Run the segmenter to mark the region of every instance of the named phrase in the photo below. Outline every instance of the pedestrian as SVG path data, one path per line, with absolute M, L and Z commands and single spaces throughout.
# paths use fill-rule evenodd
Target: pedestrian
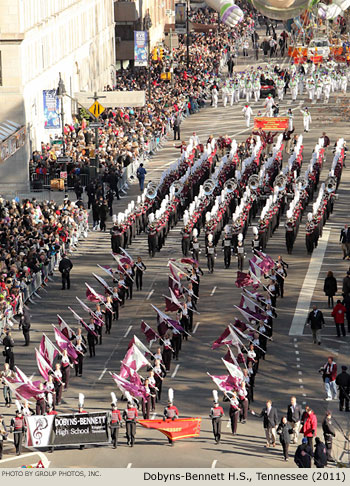
M 349 261 L 350 257 L 350 229 L 349 229 L 347 224 L 345 224 L 341 231 L 339 240 L 341 244 L 343 253 L 343 260 L 348 259 Z
M 332 356 L 329 356 L 325 365 L 318 370 L 322 375 L 327 396 L 326 396 L 325 400 L 329 401 L 337 398 L 336 378 L 337 376 L 337 365 Z
M 180 136 L 181 118 L 178 112 L 174 118 L 173 123 L 174 140 L 180 140 Z
M 312 447 L 308 444 L 308 440 L 305 438 L 302 439 L 302 444 L 297 447 L 294 457 L 294 461 L 299 468 L 311 468 L 311 460 L 313 456 L 313 454 Z
M 298 442 L 298 438 L 302 413 L 302 409 L 300 405 L 298 404 L 295 396 L 292 396 L 290 401 L 290 405 L 288 405 L 287 412 L 287 419 L 289 424 L 292 429 L 292 433 L 291 442 L 292 443 L 296 444 Z
M 334 306 L 334 299 L 333 299 L 338 290 L 337 285 L 337 281 L 332 271 L 328 271 L 327 275 L 324 281 L 324 292 L 325 294 L 328 298 L 328 308 L 333 308 Z
M 349 404 L 350 398 L 349 393 L 350 395 L 350 376 L 347 372 L 347 367 L 343 365 L 341 368 L 343 370 L 338 374 L 336 378 L 336 384 L 339 390 L 339 410 L 342 411 L 344 410 L 344 403 L 345 405 L 345 411 L 348 412 L 350 411 Z
M 123 414 L 123 418 L 126 424 L 126 433 L 127 443 L 130 447 L 134 446 L 136 431 L 136 421 L 138 416 L 138 412 L 133 400 L 127 391 L 125 394 L 128 398 L 128 402 L 127 407 Z
M 321 442 L 320 438 L 316 436 L 315 440 L 314 459 L 314 463 L 317 469 L 318 468 L 323 468 L 328 465 L 327 464 L 327 450 L 325 444 Z
M 5 380 L 7 378 L 13 378 L 15 374 L 13 373 L 15 372 L 10 369 L 10 367 L 9 363 L 5 363 L 4 366 L 4 370 L 0 373 L 1 381 L 3 385 L 3 394 L 6 408 L 7 406 L 9 409 L 12 403 L 12 391 L 10 387 Z
M 108 214 L 108 206 L 107 201 L 102 198 L 101 197 L 99 204 L 99 215 L 100 227 L 100 231 L 106 231 L 106 222 Z
M 325 417 L 322 423 L 322 427 L 324 436 L 325 444 L 327 452 L 327 461 L 330 462 L 335 462 L 332 456 L 332 449 L 333 439 L 336 435 L 335 429 L 332 422 L 332 414 L 330 410 L 326 411 Z
M 336 326 L 337 336 L 341 338 L 340 331 L 340 329 L 344 338 L 346 334 L 345 329 L 345 320 L 346 308 L 342 302 L 338 298 L 336 306 L 333 309 L 331 315 L 334 319 L 335 324 Z
M 221 420 L 224 415 L 224 413 L 223 409 L 219 404 L 218 396 L 218 392 L 215 390 L 213 390 L 213 406 L 210 411 L 209 416 L 212 422 L 213 433 L 215 441 L 215 443 L 219 444 L 220 443 L 221 435 Z
M 67 285 L 67 289 L 70 289 L 70 273 L 73 267 L 73 264 L 64 252 L 62 259 L 59 264 L 59 272 L 61 273 L 62 277 L 62 290 L 66 290 L 65 289 Z
M 110 427 L 112 443 L 113 448 L 116 449 L 117 447 L 118 441 L 119 429 L 121 425 L 122 420 L 120 411 L 118 410 L 117 403 L 117 399 L 114 393 L 115 392 L 111 392 L 112 401 L 111 405 L 110 420 Z
M 301 419 L 302 428 L 301 426 L 301 431 L 304 435 L 304 438 L 308 439 L 307 440 L 308 444 L 311 448 L 312 450 L 313 444 L 313 437 L 315 437 L 317 432 L 317 418 L 315 414 L 312 409 L 308 406 L 307 405 Z
M 267 399 L 266 405 L 258 415 L 255 411 L 250 412 L 255 416 L 263 418 L 263 426 L 265 430 L 266 440 L 266 447 L 269 448 L 271 444 L 274 448 L 276 445 L 276 428 L 278 424 L 278 418 L 277 409 L 272 406 L 272 401 Z
M 277 428 L 276 432 L 279 436 L 283 451 L 284 460 L 288 462 L 288 455 L 290 440 L 290 434 L 293 433 L 293 429 L 289 426 L 287 421 L 287 417 L 283 416 L 280 423 Z
M 8 439 L 8 432 L 6 426 L 3 415 L 0 415 L 0 461 L 2 460 L 3 450 L 3 441 Z
M 29 346 L 30 342 L 30 329 L 31 325 L 30 320 L 30 315 L 28 307 L 24 304 L 23 307 L 23 313 L 20 315 L 19 328 L 22 329 L 23 334 L 25 342 L 24 346 Z
M 14 365 L 15 367 L 15 358 L 13 348 L 14 350 L 15 343 L 12 337 L 12 333 L 8 330 L 7 330 L 4 338 L 3 339 L 4 353 L 3 351 L 5 358 L 5 363 L 8 363 L 9 365 L 10 370 L 14 371 L 15 370 Z
M 16 410 L 16 414 L 14 418 L 12 418 L 11 423 L 11 430 L 13 433 L 14 438 L 13 439 L 16 451 L 16 455 L 18 456 L 21 454 L 22 448 L 23 435 L 25 431 L 25 425 L 24 418 L 20 410 Z
M 136 173 L 139 183 L 139 187 L 141 192 L 143 192 L 144 188 L 145 174 L 146 176 L 147 172 L 143 165 L 143 163 L 140 163 Z
M 321 345 L 321 330 L 325 323 L 324 319 L 323 314 L 317 307 L 314 303 L 313 308 L 313 309 L 309 314 L 307 320 L 307 324 L 310 324 L 311 332 L 312 330 L 313 342 L 314 344 L 318 343 L 318 345 Z

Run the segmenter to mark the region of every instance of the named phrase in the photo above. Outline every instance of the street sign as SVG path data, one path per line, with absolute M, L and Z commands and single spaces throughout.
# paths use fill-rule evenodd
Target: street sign
M 90 113 L 97 117 L 101 115 L 105 109 L 98 101 L 95 101 L 90 107 L 89 109 Z
M 90 122 L 89 124 L 89 128 L 98 128 L 102 127 L 102 124 L 97 122 Z
M 53 140 L 51 144 L 54 145 L 62 145 L 63 141 L 62 143 L 62 140 Z

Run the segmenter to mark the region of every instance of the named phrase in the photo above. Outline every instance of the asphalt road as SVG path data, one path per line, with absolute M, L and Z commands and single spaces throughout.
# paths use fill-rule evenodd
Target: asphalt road
M 109 447 L 87 447 L 83 450 L 63 449 L 44 455 L 51 467 L 170 467 L 295 467 L 292 458 L 286 464 L 282 459 L 281 447 L 266 450 L 262 421 L 250 415 L 246 425 L 239 424 L 237 436 L 232 437 L 228 423 L 228 405 L 224 406 L 226 415 L 223 425 L 223 437 L 220 446 L 214 443 L 208 414 L 212 403 L 211 389 L 215 388 L 206 373 L 226 374 L 220 359 L 224 352 L 220 350 L 212 351 L 210 346 L 234 317 L 233 305 L 239 303 L 240 291 L 234 286 L 237 264 L 234 258 L 230 269 L 224 269 L 223 256 L 219 250 L 214 273 L 208 274 L 204 257 L 200 261 L 205 274 L 201 280 L 199 308 L 200 315 L 195 317 L 194 324 L 196 331 L 184 345 L 175 369 L 175 362 L 165 381 L 162 402 L 156 405 L 156 416 L 161 416 L 167 399 L 167 388 L 172 387 L 175 391 L 175 402 L 182 416 L 199 416 L 203 418 L 200 437 L 179 442 L 170 449 L 166 438 L 158 432 L 138 427 L 135 448 L 127 447 L 122 428 L 120 432 L 120 444 L 116 451 Z M 281 415 L 285 413 L 291 395 L 295 393 L 300 403 L 312 405 L 321 423 L 326 407 L 332 410 L 339 426 L 336 442 L 338 458 L 342 453 L 344 440 L 340 428 L 348 434 L 350 414 L 340 413 L 336 402 L 324 402 L 324 393 L 322 381 L 317 371 L 331 353 L 339 364 L 349 364 L 349 337 L 337 339 L 323 292 L 323 280 L 329 268 L 334 271 L 341 289 L 341 278 L 348 268 L 348 263 L 343 261 L 338 241 L 340 228 L 348 217 L 350 172 L 345 168 L 334 212 L 324 228 L 325 253 L 319 252 L 311 258 L 306 254 L 304 224 L 302 224 L 292 255 L 286 255 L 283 222 L 268 243 L 267 252 L 275 259 L 280 253 L 289 264 L 285 295 L 278 303 L 278 317 L 274 325 L 274 342 L 269 344 L 266 360 L 262 362 L 256 380 L 254 410 L 260 411 L 266 399 L 270 397 Z M 83 378 L 71 378 L 71 384 L 58 411 L 65 413 L 77 410 L 78 392 L 85 393 L 85 408 L 90 411 L 109 409 L 111 391 L 117 391 L 109 371 L 118 371 L 130 340 L 134 334 L 141 338 L 140 324 L 141 318 L 156 329 L 156 318 L 151 303 L 162 309 L 164 300 L 161 295 L 167 293 L 167 264 L 169 257 L 181 257 L 180 223 L 170 232 L 164 248 L 152 260 L 148 256 L 146 235 L 139 235 L 128 250 L 133 257 L 141 254 L 147 267 L 143 292 L 135 292 L 134 299 L 125 303 L 118 322 L 113 322 L 112 335 L 103 337 L 103 344 L 96 347 L 96 358 L 85 357 Z M 16 345 L 16 364 L 29 375 L 38 375 L 34 352 L 44 332 L 53 338 L 51 323 L 56 324 L 58 312 L 73 328 L 75 324 L 67 305 L 81 313 L 74 297 L 85 298 L 85 281 L 99 290 L 91 272 L 102 274 L 96 264 L 113 264 L 108 233 L 90 232 L 89 236 L 72 255 L 73 266 L 71 291 L 62 291 L 58 274 L 30 308 L 32 319 L 31 346 L 21 349 L 22 335 L 17 331 L 13 332 Z M 207 108 L 183 121 L 181 138 L 187 140 L 194 129 L 203 141 L 210 134 L 217 136 L 227 133 L 239 142 L 245 140 L 250 130 L 245 128 L 242 111 L 243 101 L 233 107 Z M 325 130 L 333 143 L 340 135 L 346 138 L 349 133 L 347 122 L 341 118 L 334 94 L 329 105 L 311 105 L 312 122 L 311 131 L 304 135 L 304 171 L 318 138 Z M 324 310 L 327 322 L 322 345 L 313 346 L 308 328 L 299 336 L 290 336 L 289 332 L 297 303 L 301 291 Z M 163 147 L 147 164 L 148 180 L 157 178 L 164 167 L 178 158 L 179 153 L 170 137 Z M 6 443 L 4 457 L 0 467 L 13 467 L 37 459 L 34 455 L 13 460 L 13 447 Z M 321 258 L 321 269 L 314 289 L 302 287 L 306 274 Z M 289 96 L 280 105 L 282 114 L 290 107 L 294 108 L 296 133 L 303 133 L 299 106 L 302 100 L 292 107 Z M 128 195 L 119 202 L 115 209 L 126 207 L 131 198 L 138 194 L 138 186 L 132 185 Z M 326 180 L 332 157 L 329 152 L 320 180 Z M 254 114 L 263 106 L 260 102 L 252 105 Z M 249 248 L 252 233 L 250 228 L 246 241 Z M 8 417 L 9 411 L 1 406 L 0 411 Z M 119 402 L 120 408 L 125 407 L 125 402 Z

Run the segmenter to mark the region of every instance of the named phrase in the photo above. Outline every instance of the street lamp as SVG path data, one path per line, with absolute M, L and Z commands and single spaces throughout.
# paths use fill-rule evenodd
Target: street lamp
M 64 123 L 64 96 L 66 95 L 66 91 L 64 83 L 60 72 L 59 74 L 59 79 L 58 86 L 56 92 L 56 96 L 60 99 L 61 107 L 61 113 L 60 111 L 62 130 L 62 156 L 58 158 L 58 162 L 64 164 L 64 171 L 67 176 L 67 163 L 69 159 L 66 155 L 65 137 L 64 128 L 65 124 Z M 64 186 L 65 192 L 67 187 L 67 177 L 64 177 Z
M 151 100 L 151 62 L 150 41 L 150 30 L 152 26 L 152 22 L 151 18 L 149 14 L 149 10 L 147 10 L 147 12 L 144 18 L 144 28 L 147 32 L 148 52 L 148 95 L 149 103 Z

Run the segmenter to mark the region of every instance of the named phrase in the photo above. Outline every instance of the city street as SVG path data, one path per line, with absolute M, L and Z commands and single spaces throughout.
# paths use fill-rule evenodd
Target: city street
M 247 424 L 238 424 L 238 434 L 233 437 L 229 426 L 228 405 L 221 403 L 225 411 L 221 444 L 215 444 L 208 415 L 212 402 L 213 383 L 206 373 L 221 375 L 227 373 L 221 361 L 226 349 L 211 350 L 211 345 L 235 317 L 233 305 L 239 303 L 241 291 L 235 286 L 237 261 L 234 256 L 229 269 L 225 269 L 220 240 L 214 273 L 208 273 L 204 251 L 199 258 L 204 273 L 200 285 L 199 315 L 195 315 L 193 335 L 183 343 L 178 362 L 173 362 L 164 383 L 161 403 L 157 403 L 155 417 L 161 418 L 167 401 L 167 389 L 173 387 L 175 394 L 175 403 L 182 417 L 202 417 L 200 437 L 180 441 L 170 448 L 166 437 L 157 431 L 137 427 L 136 442 L 133 450 L 127 446 L 123 428 L 119 433 L 119 445 L 115 451 L 109 446 L 87 446 L 83 451 L 76 448 L 57 449 L 52 453 L 43 451 L 45 461 L 52 467 L 184 468 L 273 467 L 295 467 L 292 456 L 296 446 L 291 446 L 289 462 L 284 462 L 280 443 L 273 449 L 266 449 L 262 420 L 249 414 Z M 287 255 L 285 243 L 284 215 L 277 230 L 268 242 L 266 251 L 274 260 L 280 254 L 289 265 L 284 298 L 278 300 L 278 317 L 274 322 L 273 342 L 269 343 L 266 360 L 261 361 L 255 384 L 255 400 L 251 408 L 259 413 L 269 397 L 278 410 L 279 418 L 286 413 L 291 395 L 295 395 L 299 403 L 313 407 L 318 419 L 318 435 L 323 438 L 321 425 L 326 409 L 333 411 L 338 435 L 335 440 L 336 458 L 348 463 L 350 456 L 344 450 L 344 434 L 350 434 L 350 413 L 339 412 L 338 401 L 326 402 L 323 382 L 318 370 L 330 355 L 334 356 L 340 370 L 341 364 L 349 366 L 350 334 L 339 340 L 323 291 L 323 282 L 328 270 L 332 270 L 338 281 L 338 295 L 341 295 L 342 280 L 349 266 L 348 261 L 343 261 L 339 235 L 344 223 L 348 222 L 350 191 L 350 172 L 346 167 L 343 172 L 334 211 L 326 224 L 317 248 L 311 257 L 306 253 L 305 234 L 306 210 L 292 254 Z M 153 259 L 148 256 L 147 235 L 143 234 L 136 237 L 128 251 L 134 259 L 140 255 L 146 266 L 143 292 L 135 289 L 132 301 L 127 300 L 118 321 L 113 321 L 111 335 L 103 334 L 103 344 L 96 346 L 96 358 L 85 356 L 83 378 L 72 377 L 69 389 L 65 391 L 59 411 L 66 414 L 78 410 L 78 393 L 85 393 L 85 409 L 89 411 L 110 410 L 111 390 L 120 395 L 109 373 L 118 372 L 129 343 L 135 333 L 147 345 L 139 327 L 142 319 L 156 330 L 156 315 L 150 304 L 164 309 L 164 294 L 168 294 L 168 258 L 181 258 L 181 221 L 170 232 L 162 249 Z M 53 340 L 52 324 L 57 324 L 57 313 L 70 325 L 77 328 L 67 305 L 83 315 L 75 296 L 85 301 L 85 281 L 102 293 L 91 273 L 96 273 L 111 281 L 96 265 L 115 265 L 111 252 L 109 229 L 112 225 L 109 218 L 106 233 L 90 231 L 88 238 L 80 243 L 72 255 L 71 290 L 61 291 L 60 275 L 56 272 L 54 278 L 30 307 L 32 325 L 30 346 L 22 349 L 23 339 L 21 332 L 14 330 L 16 365 L 28 375 L 38 376 L 34 352 L 44 332 Z M 289 107 L 293 109 L 295 134 L 304 136 L 304 146 L 302 172 L 306 169 L 318 138 L 326 131 L 332 146 L 339 137 L 349 138 L 349 124 L 340 111 L 340 94 L 331 95 L 330 104 L 310 104 L 305 95 L 292 105 L 290 95 L 280 104 L 280 115 L 284 115 Z M 211 133 L 215 137 L 227 134 L 238 142 L 245 141 L 252 128 L 246 129 L 242 112 L 243 102 L 224 108 L 220 99 L 218 108 L 207 107 L 186 119 L 181 126 L 181 139 L 187 141 L 194 130 L 204 144 Z M 180 151 L 175 149 L 171 132 L 162 148 L 148 161 L 146 182 L 158 179 L 162 171 L 179 157 Z M 303 326 L 309 310 L 314 302 L 324 313 L 326 323 L 320 347 L 313 344 L 310 329 Z M 13 458 L 13 445 L 5 441 L 3 458 L 0 467 L 14 467 L 40 460 L 34 455 Z M 136 182 L 130 186 L 129 193 L 114 205 L 115 213 L 126 208 L 129 202 L 140 194 Z M 309 106 L 312 116 L 311 131 L 304 134 L 300 107 Z M 333 156 L 330 147 L 321 174 L 321 181 L 326 181 Z M 246 271 L 251 253 L 252 228 L 250 227 L 245 240 L 247 255 L 245 266 Z M 254 115 L 263 108 L 263 100 L 251 104 Z M 5 412 L 6 422 L 14 412 L 14 406 Z M 119 409 L 125 409 L 126 402 L 118 401 Z M 199 240 L 204 249 L 203 231 Z M 36 450 L 25 450 L 24 454 L 33 454 Z M 248 66 L 238 65 L 235 69 L 240 70 Z M 288 159 L 284 153 L 284 165 Z

